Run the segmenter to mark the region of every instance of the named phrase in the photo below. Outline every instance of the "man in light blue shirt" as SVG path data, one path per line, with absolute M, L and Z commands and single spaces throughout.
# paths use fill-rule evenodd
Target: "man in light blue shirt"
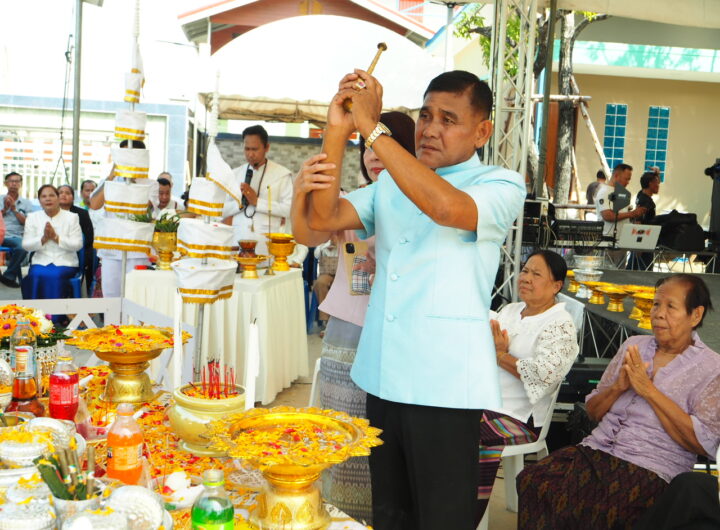
M 370 458 L 373 494 L 373 527 L 377 529 L 472 529 L 477 491 L 479 429 L 482 409 L 501 405 L 494 346 L 488 322 L 490 298 L 505 235 L 522 208 L 525 192 L 523 177 L 511 171 L 482 165 L 475 153 L 491 136 L 492 124 L 488 119 L 493 97 L 487 85 L 466 71 L 442 73 L 429 84 L 416 126 L 416 159 L 406 152 L 379 122 L 382 88 L 373 77 L 358 69 L 344 78 L 329 110 L 323 149 L 331 168 L 310 195 L 307 217 L 310 229 L 328 232 L 355 228 L 362 237 L 376 236 L 376 277 L 351 377 L 367 394 L 367 414 L 372 425 L 382 429 L 384 445 L 374 449 Z M 339 173 L 346 140 L 357 129 L 386 167 L 376 183 L 338 199 Z M 352 100 L 352 113 L 343 110 L 342 102 Z

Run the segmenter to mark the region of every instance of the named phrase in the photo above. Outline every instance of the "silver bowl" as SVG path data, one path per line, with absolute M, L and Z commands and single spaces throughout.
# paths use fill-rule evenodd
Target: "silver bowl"
M 591 296 L 591 291 L 581 282 L 599 281 L 604 271 L 591 270 L 589 269 L 573 269 L 575 281 L 579 282 L 580 286 L 576 294 L 576 298 L 589 299 Z
M 604 256 L 583 256 L 575 255 L 573 259 L 574 266 L 579 269 L 588 270 L 595 270 L 601 268 L 603 265 Z M 587 281 L 598 281 L 596 280 L 584 280 Z

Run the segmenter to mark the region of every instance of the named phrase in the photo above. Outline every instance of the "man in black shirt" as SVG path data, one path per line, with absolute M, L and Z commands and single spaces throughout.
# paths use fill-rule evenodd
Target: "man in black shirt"
M 636 199 L 636 206 L 645 208 L 646 210 L 645 214 L 639 218 L 640 224 L 647 224 L 655 218 L 656 212 L 656 206 L 652 196 L 659 192 L 660 178 L 658 174 L 654 172 L 645 172 L 641 177 L 640 182 L 642 190 L 638 193 Z
M 656 206 L 652 196 L 658 193 L 660 182 L 659 174 L 655 172 L 650 171 L 645 173 L 640 177 L 641 191 L 638 192 L 635 203 L 637 208 L 645 208 L 645 213 L 637 219 L 640 224 L 648 224 L 652 222 L 656 215 Z M 633 252 L 628 263 L 628 268 L 635 270 L 647 270 L 651 265 L 654 255 L 650 252 Z
M 596 180 L 588 185 L 586 192 L 587 205 L 595 205 L 594 199 L 599 186 L 606 183 L 606 176 L 602 169 L 597 172 L 596 176 Z

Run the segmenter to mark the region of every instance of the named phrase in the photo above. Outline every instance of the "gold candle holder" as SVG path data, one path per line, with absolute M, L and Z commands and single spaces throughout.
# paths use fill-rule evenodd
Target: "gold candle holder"
M 177 249 L 177 232 L 154 232 L 153 236 L 152 245 L 158 252 L 158 261 L 157 268 L 160 270 L 171 270 L 171 265 L 173 254 Z

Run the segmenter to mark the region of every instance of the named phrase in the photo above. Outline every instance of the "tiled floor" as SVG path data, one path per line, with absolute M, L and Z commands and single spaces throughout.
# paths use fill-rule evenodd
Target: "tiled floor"
M 503 473 L 502 467 L 494 487 L 490 503 L 490 509 L 489 530 L 508 530 L 516 528 L 517 514 L 507 510 L 505 506 L 505 497 Z M 311 388 L 311 378 L 301 378 L 277 396 L 276 400 L 269 404 L 268 407 L 283 405 L 303 407 L 308 405 Z M 322 340 L 317 333 L 308 336 L 309 369 L 308 373 L 312 375 L 316 361 L 320 355 Z

